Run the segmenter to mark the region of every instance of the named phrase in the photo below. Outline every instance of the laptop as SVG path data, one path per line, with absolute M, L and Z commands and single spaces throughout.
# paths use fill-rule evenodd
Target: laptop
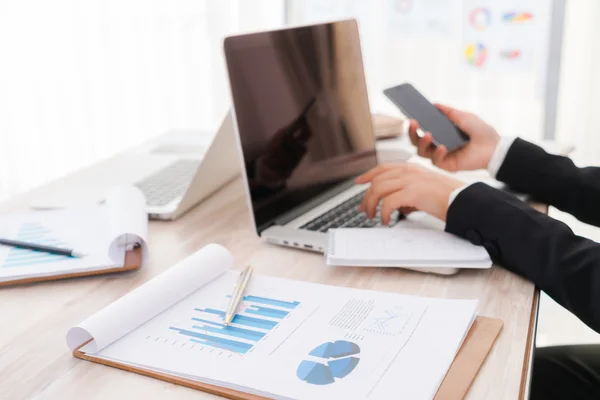
M 120 154 L 68 180 L 58 190 L 33 200 L 29 205 L 35 208 L 47 209 L 101 203 L 111 188 L 118 185 L 136 185 L 145 195 L 149 217 L 153 219 L 172 220 L 177 218 L 230 181 L 240 173 L 237 146 L 233 125 L 231 112 L 228 112 L 216 134 L 212 135 L 196 131 L 171 131 L 143 145 Z
M 369 220 L 357 210 L 367 187 L 354 184 L 354 178 L 378 165 L 357 25 L 355 19 L 301 27 L 227 37 L 224 46 L 238 136 L 238 144 L 244 163 L 243 176 L 256 230 L 260 237 L 271 243 L 318 252 L 326 252 L 327 232 L 330 228 L 348 227 L 372 228 L 382 226 L 379 217 Z

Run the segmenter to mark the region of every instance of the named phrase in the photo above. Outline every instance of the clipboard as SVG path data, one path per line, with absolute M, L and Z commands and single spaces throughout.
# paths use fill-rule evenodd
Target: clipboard
M 142 247 L 135 247 L 134 249 L 126 251 L 124 265 L 121 267 L 114 267 L 112 266 L 105 269 L 97 269 L 90 271 L 85 271 L 52 275 L 47 276 L 26 278 L 2 282 L 0 282 L 0 288 L 8 286 L 41 282 L 82 277 L 130 271 L 140 269 L 142 262 Z
M 503 320 L 478 316 L 473 323 L 459 351 L 433 399 L 438 400 L 459 400 L 464 398 L 492 348 L 503 326 Z M 72 353 L 74 357 L 134 373 L 216 395 L 235 400 L 267 400 L 267 398 L 180 377 L 103 359 L 92 356 L 79 351 L 89 341 L 76 348 Z

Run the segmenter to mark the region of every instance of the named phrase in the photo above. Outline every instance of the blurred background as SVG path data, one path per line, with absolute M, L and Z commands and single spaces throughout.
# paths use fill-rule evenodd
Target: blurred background
M 108 0 L 100 1 L 60 0 L 0 0 L 0 200 L 11 197 L 103 159 L 172 129 L 195 129 L 213 133 L 228 109 L 230 101 L 221 44 L 225 35 L 351 17 L 358 18 L 371 110 L 395 115 L 398 111 L 381 95 L 384 88 L 409 80 L 432 101 L 443 102 L 475 112 L 494 125 L 502 135 L 517 135 L 532 141 L 554 139 L 577 146 L 574 158 L 579 165 L 600 163 L 600 43 L 600 2 L 596 0 L 336 0 Z M 557 344 L 579 329 L 581 341 L 598 341 L 598 336 L 544 297 L 537 344 Z M 552 215 L 567 221 L 576 231 L 599 240 L 599 231 L 552 210 Z M 531 13 L 499 13 L 499 7 L 510 10 L 510 5 L 528 4 Z
M 596 0 L 527 0 L 533 13 L 529 22 L 526 15 L 503 20 L 511 29 L 494 22 L 494 8 L 517 0 L 385 0 L 374 2 L 354 0 L 153 0 L 85 1 L 1 0 L 0 11 L 0 200 L 52 180 L 174 128 L 215 130 L 230 104 L 221 40 L 229 34 L 350 17 L 358 18 L 372 112 L 398 113 L 395 108 L 381 93 L 382 89 L 408 80 L 433 101 L 444 102 L 473 111 L 492 123 L 503 134 L 518 135 L 531 140 L 554 138 L 578 145 L 577 161 L 593 162 L 600 153 L 600 117 L 593 104 L 600 104 L 600 21 L 600 3 Z

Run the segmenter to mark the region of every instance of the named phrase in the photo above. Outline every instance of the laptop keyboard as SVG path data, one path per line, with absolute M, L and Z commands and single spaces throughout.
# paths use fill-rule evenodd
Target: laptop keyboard
M 183 196 L 191 182 L 198 167 L 200 161 L 196 160 L 178 160 L 153 174 L 136 183 L 136 186 L 145 194 L 147 206 L 165 206 L 177 198 Z
M 358 208 L 364 196 L 365 190 L 337 206 L 333 209 L 323 214 L 304 225 L 299 228 L 314 231 L 325 232 L 329 229 L 336 228 L 371 228 L 384 226 L 381 222 L 380 207 L 378 206 L 376 218 L 369 220 L 365 213 L 359 212 Z M 392 223 L 386 226 L 391 226 L 396 222 L 396 213 L 392 213 Z

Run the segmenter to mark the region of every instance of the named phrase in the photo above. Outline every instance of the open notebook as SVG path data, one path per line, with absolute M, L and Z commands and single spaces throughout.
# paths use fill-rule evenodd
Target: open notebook
M 9 239 L 70 249 L 85 253 L 84 257 L 76 258 L 4 246 L 0 246 L 0 285 L 77 276 L 102 272 L 116 272 L 123 268 L 132 269 L 140 266 L 141 258 L 146 251 L 146 240 L 148 224 L 144 196 L 136 187 L 118 187 L 111 191 L 103 206 L 46 211 L 38 211 L 0 216 L 0 237 Z M 129 251 L 137 253 L 135 259 L 126 259 Z
M 331 229 L 328 233 L 328 247 L 325 260 L 328 265 L 343 266 L 405 267 L 420 268 L 488 268 L 492 267 L 492 261 L 484 247 L 474 245 L 468 241 L 437 229 L 407 227 L 401 223 L 397 228 L 374 228 L 370 229 L 350 228 Z
M 330 286 L 254 275 L 232 324 L 226 327 L 222 323 L 224 312 L 239 273 L 229 270 L 233 263 L 232 255 L 223 247 L 212 243 L 69 330 L 66 343 L 78 357 L 234 398 L 328 399 L 336 398 L 403 399 L 432 399 L 455 357 L 476 315 L 477 300 L 446 300 Z

